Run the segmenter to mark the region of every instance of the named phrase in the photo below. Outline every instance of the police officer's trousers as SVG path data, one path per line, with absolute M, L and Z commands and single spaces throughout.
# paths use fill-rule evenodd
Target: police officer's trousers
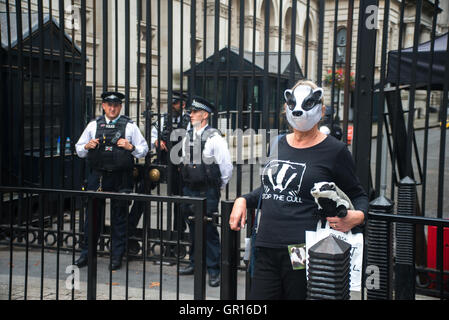
M 220 239 L 215 221 L 206 223 L 206 264 L 209 275 L 216 275 L 220 273 Z M 202 190 L 193 190 L 187 187 L 183 187 L 183 195 L 190 197 L 202 197 L 207 198 L 207 216 L 213 217 L 213 213 L 218 212 L 218 207 L 220 196 L 220 191 L 215 188 L 210 188 Z M 191 205 L 182 205 L 182 211 L 189 227 L 189 231 L 192 245 L 189 252 L 190 262 L 193 267 L 194 265 L 194 253 L 195 247 L 202 244 L 194 244 L 195 224 L 194 220 L 189 220 L 188 217 L 194 215 Z
M 111 252 L 112 258 L 121 258 L 126 250 L 127 219 L 129 210 L 129 204 L 127 200 L 115 200 L 111 199 Z M 93 171 L 89 176 L 87 189 L 90 191 L 97 191 L 100 186 L 100 177 L 101 179 L 101 189 L 105 192 L 116 192 L 131 193 L 133 184 L 131 171 L 119 172 L 105 173 Z M 92 204 L 92 214 L 96 214 L 96 225 L 94 228 L 95 243 L 97 243 L 100 231 L 100 219 L 101 215 L 104 211 L 105 205 L 105 201 L 101 199 L 94 199 Z M 88 249 L 88 216 L 91 212 L 86 211 L 84 227 L 84 240 L 81 255 L 87 255 Z

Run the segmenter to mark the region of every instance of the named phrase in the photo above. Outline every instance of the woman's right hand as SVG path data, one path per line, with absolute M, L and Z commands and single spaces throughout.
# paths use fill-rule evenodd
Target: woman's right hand
M 231 230 L 238 231 L 245 226 L 246 222 L 246 199 L 242 197 L 240 197 L 235 200 L 233 208 L 230 217 L 229 222 Z

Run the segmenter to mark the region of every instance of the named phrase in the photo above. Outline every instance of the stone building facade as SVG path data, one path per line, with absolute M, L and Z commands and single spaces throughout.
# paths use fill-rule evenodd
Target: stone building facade
M 296 16 L 293 12 L 292 0 L 219 0 L 218 23 L 215 13 L 217 3 L 211 0 L 196 1 L 196 62 L 199 63 L 213 54 L 215 47 L 214 29 L 217 22 L 219 27 L 218 51 L 226 46 L 239 47 L 240 13 L 241 1 L 244 1 L 244 51 L 264 52 L 265 46 L 265 8 L 269 5 L 269 40 L 268 48 L 270 52 L 289 52 L 291 44 L 292 17 L 296 17 L 295 54 L 302 70 L 306 72 L 305 76 L 313 81 L 317 80 L 319 16 L 319 0 L 297 0 Z M 170 20 L 168 16 L 168 1 L 129 1 L 130 18 L 130 116 L 137 118 L 136 106 L 138 99 L 143 107 L 148 88 L 145 88 L 146 70 L 146 42 L 151 40 L 151 86 L 152 108 L 156 111 L 158 103 L 165 111 L 168 83 L 168 24 Z M 87 12 L 86 21 L 87 43 L 87 86 L 93 87 L 95 77 L 97 114 L 101 109 L 99 98 L 103 88 L 103 50 L 107 50 L 108 86 L 123 91 L 125 87 L 125 1 L 107 1 L 108 5 L 106 14 L 108 21 L 107 48 L 103 38 L 104 0 L 86 0 Z M 190 68 L 190 47 L 191 43 L 190 24 L 191 0 L 173 0 L 173 62 L 173 89 L 187 89 L 187 78 L 184 72 Z M 326 0 L 324 18 L 323 59 L 322 72 L 324 76 L 333 65 L 334 25 L 339 32 L 347 27 L 348 0 L 339 0 L 337 19 L 335 21 L 335 1 Z M 66 33 L 74 36 L 74 43 L 81 47 L 81 0 L 64 1 Z M 391 0 L 390 5 L 388 50 L 398 50 L 400 1 Z M 405 25 L 402 48 L 413 46 L 416 1 L 407 1 L 404 19 Z M 434 8 L 433 1 L 424 1 L 420 29 L 420 42 L 429 41 Z M 378 11 L 378 29 L 376 63 L 376 79 L 380 77 L 382 32 L 385 0 L 380 0 Z M 351 70 L 355 71 L 356 60 L 359 4 L 356 0 L 354 6 L 351 64 Z M 441 11 L 437 27 L 437 35 L 447 32 L 449 23 L 449 5 L 447 1 L 440 1 Z M 59 13 L 59 0 L 44 0 L 44 12 L 48 12 L 51 4 L 54 17 L 58 19 Z M 426 97 L 418 91 L 417 96 L 417 105 L 422 104 Z M 22 13 L 28 13 L 28 1 L 22 1 Z M 37 1 L 31 1 L 31 12 L 37 14 Z M 151 4 L 151 19 L 146 18 L 147 4 Z M 0 0 L 0 11 L 5 12 L 6 0 Z M 151 35 L 146 34 L 146 23 L 151 23 Z M 438 106 L 439 95 L 435 93 L 432 102 Z M 10 11 L 14 12 L 15 1 L 10 1 Z M 326 90 L 326 101 L 330 101 L 330 90 Z M 307 3 L 310 3 L 309 14 L 307 20 Z M 256 26 L 253 34 L 254 21 Z

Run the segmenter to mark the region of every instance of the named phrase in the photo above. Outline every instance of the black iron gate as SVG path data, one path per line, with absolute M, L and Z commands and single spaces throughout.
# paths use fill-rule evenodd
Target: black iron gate
M 397 186 L 402 179 L 410 176 L 416 183 L 416 200 L 414 214 L 426 218 L 447 219 L 448 205 L 444 200 L 444 188 L 447 181 L 446 140 L 449 73 L 448 37 L 442 34 L 448 22 L 436 23 L 442 11 L 449 8 L 439 1 L 314 0 L 300 1 L 267 0 L 163 1 L 158 0 L 116 1 L 99 0 L 0 1 L 1 34 L 0 65 L 0 95 L 2 119 L 6 119 L 0 139 L 2 171 L 0 185 L 9 187 L 78 190 L 85 184 L 88 168 L 75 154 L 74 145 L 84 126 L 100 112 L 99 95 L 105 90 L 118 90 L 126 93 L 125 112 L 143 129 L 147 142 L 151 141 L 151 125 L 167 112 L 170 125 L 173 114 L 170 105 L 175 90 L 186 91 L 190 100 L 193 95 L 203 95 L 218 107 L 211 124 L 229 134 L 238 129 L 246 130 L 241 138 L 226 134 L 234 159 L 234 175 L 221 198 L 228 201 L 251 190 L 259 183 L 257 162 L 266 132 L 271 129 L 288 130 L 282 113 L 283 91 L 302 77 L 311 79 L 325 88 L 330 115 L 326 123 L 335 135 L 335 125 L 342 129 L 342 139 L 351 147 L 361 181 L 372 200 L 380 196 L 388 197 L 395 203 L 399 203 Z M 443 253 L 443 229 L 438 229 L 436 242 L 429 243 L 429 230 L 418 226 L 413 235 L 417 267 L 442 269 L 443 261 L 448 260 L 448 253 Z M 149 228 L 149 234 L 158 234 L 166 241 L 185 240 L 187 236 L 178 234 L 174 225 L 177 207 L 159 203 L 154 213 L 168 224 L 165 231 L 157 225 Z M 44 211 L 42 199 L 31 196 L 22 197 L 12 193 L 2 200 L 7 205 Z M 144 190 L 150 194 L 172 196 L 171 175 L 175 167 L 170 162 L 160 167 L 167 183 L 160 183 L 155 190 Z M 0 216 L 4 228 L 21 230 L 28 226 L 24 212 L 16 210 L 17 217 Z M 55 197 L 47 205 L 81 213 L 81 202 Z M 136 164 L 140 179 L 145 179 L 160 153 L 152 151 L 143 163 Z M 181 247 L 174 244 L 161 255 L 163 262 L 177 262 Z M 19 239 L 9 236 L 11 249 Z M 429 247 L 439 253 L 429 255 Z M 245 150 L 247 156 L 241 157 L 240 150 Z M 431 268 L 428 260 L 436 258 Z M 56 218 L 48 214 L 43 220 Z M 139 237 L 147 231 L 139 229 Z

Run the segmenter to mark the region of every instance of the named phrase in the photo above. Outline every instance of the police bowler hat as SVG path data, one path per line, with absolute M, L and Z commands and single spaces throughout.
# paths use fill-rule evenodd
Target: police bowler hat
M 119 92 L 104 92 L 101 96 L 103 102 L 117 103 L 121 104 L 123 99 L 125 98 L 125 95 Z
M 201 97 L 195 96 L 197 97 L 193 97 L 192 102 L 191 109 L 194 110 L 201 110 L 205 111 L 209 113 L 213 113 L 215 110 L 215 109 L 214 105 L 205 99 Z

